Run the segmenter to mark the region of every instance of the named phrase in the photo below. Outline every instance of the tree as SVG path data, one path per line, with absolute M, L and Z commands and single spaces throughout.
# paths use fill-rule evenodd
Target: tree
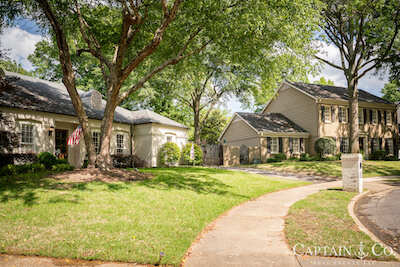
M 25 70 L 22 66 L 22 65 L 18 63 L 14 60 L 0 60 L 0 68 L 4 69 L 5 70 L 13 72 L 18 73 L 25 75 L 32 76 L 30 72 Z
M 219 144 L 218 139 L 220 135 L 229 121 L 229 117 L 227 116 L 228 112 L 227 110 L 215 109 L 209 114 L 209 118 L 203 126 L 200 135 L 201 133 L 201 139 L 203 143 L 212 144 Z
M 252 0 L 248 1 L 214 1 L 210 0 L 196 1 L 192 0 L 158 1 L 107 1 L 97 2 L 78 0 L 68 2 L 36 0 L 38 9 L 31 5 L 33 11 L 38 10 L 37 19 L 47 18 L 41 23 L 45 26 L 50 26 L 52 35 L 58 46 L 59 58 L 63 73 L 62 80 L 68 91 L 82 127 L 90 165 L 96 164 L 101 170 L 106 170 L 111 163 L 109 152 L 112 124 L 115 108 L 131 95 L 141 89 L 146 82 L 164 69 L 202 50 L 211 43 L 219 48 L 221 53 L 229 53 L 239 58 L 243 56 L 240 46 L 249 40 L 255 51 L 262 50 L 255 45 L 266 42 L 270 46 L 275 45 L 279 52 L 287 48 L 280 46 L 279 37 L 283 29 L 289 29 L 285 32 L 292 38 L 303 32 L 309 32 L 310 23 L 315 17 L 315 13 L 311 7 L 311 1 L 292 1 L 287 0 L 273 1 Z M 96 159 L 89 123 L 76 87 L 76 78 L 72 54 L 79 56 L 85 54 L 91 57 L 101 71 L 105 90 L 106 105 L 101 126 L 101 136 L 100 152 Z M 302 30 L 289 26 L 288 21 L 290 16 Z M 278 40 L 270 43 L 269 39 Z
M 358 140 L 358 98 L 359 92 L 357 86 L 360 79 L 367 73 L 376 68 L 381 68 L 385 62 L 398 58 L 398 52 L 395 48 L 394 44 L 398 37 L 400 22 L 400 6 L 397 0 L 375 1 L 362 0 L 358 1 L 346 0 L 324 0 L 325 6 L 322 11 L 322 15 L 324 22 L 320 26 L 326 36 L 324 40 L 337 46 L 340 52 L 340 64 L 334 63 L 316 56 L 316 58 L 335 68 L 342 70 L 346 76 L 349 95 L 349 145 L 351 153 L 357 153 L 359 149 Z
M 334 82 L 329 79 L 327 80 L 323 77 L 322 77 L 318 80 L 313 82 L 313 83 L 321 85 L 326 85 L 335 86 Z
M 382 98 L 389 101 L 393 103 L 400 101 L 400 86 L 399 81 L 392 81 L 390 82 L 385 84 L 383 89 L 381 89 L 381 94 L 382 92 L 383 96 Z

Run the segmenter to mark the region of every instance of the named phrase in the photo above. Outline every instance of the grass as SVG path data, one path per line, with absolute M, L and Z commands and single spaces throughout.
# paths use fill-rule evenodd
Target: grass
M 282 172 L 297 173 L 307 174 L 330 177 L 341 177 L 341 161 L 309 161 L 291 162 L 268 163 L 256 165 L 246 165 L 249 167 Z M 400 175 L 400 161 L 363 161 L 363 177 L 386 176 L 396 175 Z
M 365 246 L 364 252 L 370 254 L 364 259 L 387 260 L 397 260 L 392 256 L 389 257 L 384 255 L 378 257 L 373 255 L 371 249 L 375 242 L 367 235 L 364 232 L 360 231 L 355 223 L 348 213 L 348 205 L 351 199 L 357 193 L 347 192 L 338 189 L 336 190 L 324 190 L 309 196 L 305 199 L 297 202 L 292 206 L 286 219 L 286 225 L 285 229 L 287 238 L 290 246 L 292 248 L 299 243 L 305 246 L 297 245 L 296 252 L 300 254 L 303 253 L 311 254 L 307 250 L 310 246 L 312 253 L 315 253 L 315 247 L 320 247 L 322 248 L 318 255 L 324 255 L 323 247 L 327 247 L 327 256 L 332 253 L 332 246 L 339 254 L 339 247 L 351 248 L 351 255 L 342 252 L 342 255 L 346 254 L 347 258 L 357 258 L 353 253 L 359 253 L 359 246 L 361 241 Z M 376 249 L 376 252 L 381 253 L 381 249 Z
M 43 173 L 28 174 L 0 178 L 0 253 L 50 256 L 77 259 L 132 262 L 153 264 L 158 262 L 160 250 L 166 253 L 161 264 L 179 265 L 186 252 L 201 231 L 210 223 L 226 211 L 241 203 L 269 192 L 307 184 L 308 183 L 208 168 L 169 168 L 167 169 L 146 169 L 141 171 L 154 173 L 154 178 L 147 181 L 107 183 L 98 182 L 80 183 L 67 183 L 43 178 Z

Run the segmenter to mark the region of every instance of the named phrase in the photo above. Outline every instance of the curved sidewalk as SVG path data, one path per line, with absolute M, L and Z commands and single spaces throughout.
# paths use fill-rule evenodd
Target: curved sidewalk
M 199 266 L 301 266 L 293 253 L 287 245 L 284 230 L 284 216 L 286 216 L 290 208 L 295 202 L 321 190 L 341 186 L 341 181 L 322 183 L 285 190 L 267 194 L 257 199 L 238 206 L 229 211 L 228 215 L 216 223 L 215 229 L 207 233 L 191 248 L 189 257 L 184 264 L 186 267 Z

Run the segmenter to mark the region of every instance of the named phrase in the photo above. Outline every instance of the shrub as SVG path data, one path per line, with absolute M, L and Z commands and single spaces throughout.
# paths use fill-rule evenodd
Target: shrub
M 299 160 L 302 161 L 309 161 L 310 159 L 310 155 L 307 153 L 301 153 L 300 156 Z
M 332 138 L 328 137 L 321 137 L 316 140 L 314 146 L 315 151 L 320 154 L 320 156 L 324 155 L 325 154 L 332 154 L 336 153 L 336 143 Z
M 53 165 L 52 168 L 53 171 L 71 171 L 75 168 L 69 164 L 55 164 L 57 165 Z
M 119 168 L 132 168 L 136 167 L 137 168 L 141 168 L 145 166 L 145 161 L 139 157 L 135 155 L 123 155 L 118 154 L 114 155 L 111 155 L 112 162 L 114 167 Z M 83 168 L 87 168 L 88 164 L 88 161 L 84 161 Z
M 281 153 L 277 154 L 275 154 L 274 157 L 280 161 L 286 160 L 287 158 L 287 156 L 285 154 Z
M 57 159 L 56 164 L 69 164 L 68 160 L 66 159 Z
M 175 164 L 179 161 L 180 155 L 180 150 L 177 144 L 172 142 L 166 142 L 161 148 L 159 154 L 161 166 L 170 166 L 177 165 Z
M 375 150 L 377 151 L 373 151 L 371 157 L 372 160 L 383 160 L 385 158 L 386 154 L 386 152 L 382 150 Z
M 267 163 L 271 163 L 280 162 L 282 161 L 276 158 L 268 158 L 267 161 Z
M 291 157 L 287 160 L 292 161 L 299 161 L 299 158 L 295 157 Z
M 310 160 L 311 161 L 326 161 L 326 158 L 318 156 L 313 156 L 315 157 L 311 157 Z
M 190 159 L 190 152 L 192 145 L 192 143 L 187 143 L 182 150 L 182 156 L 184 160 L 185 163 L 189 165 L 193 165 L 193 161 L 194 160 Z M 196 144 L 194 144 L 195 158 L 194 163 L 196 164 L 194 165 L 199 165 L 202 163 L 203 159 L 203 153 L 201 148 Z
M 0 152 L 0 167 L 7 166 L 5 165 L 11 164 L 15 165 L 24 164 L 35 163 L 37 159 L 37 154 L 33 153 L 19 154 L 15 153 L 9 153 L 1 154 Z
M 17 174 L 28 173 L 43 171 L 45 170 L 45 169 L 44 165 L 35 163 L 31 164 L 27 164 L 19 165 L 9 164 L 5 166 L 3 166 L 0 170 L 0 176 L 15 175 Z
M 387 161 L 399 161 L 400 159 L 394 156 L 385 156 L 384 160 Z
M 340 152 L 335 155 L 339 161 L 340 160 L 341 160 L 342 153 Z
M 57 164 L 57 157 L 52 154 L 48 152 L 43 152 L 37 155 L 38 161 L 40 163 L 44 165 L 46 169 L 48 169 L 50 170 L 53 165 Z

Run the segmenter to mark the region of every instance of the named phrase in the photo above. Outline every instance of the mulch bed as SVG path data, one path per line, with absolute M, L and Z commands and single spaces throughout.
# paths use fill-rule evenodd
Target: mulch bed
M 145 180 L 152 179 L 152 174 L 146 173 L 142 173 L 137 171 L 121 169 L 112 169 L 108 171 L 101 171 L 98 169 L 79 169 L 77 170 L 59 173 L 54 173 L 47 176 L 48 178 L 65 181 L 66 182 L 87 182 L 96 181 L 108 183 L 122 181 L 126 182 L 135 181 L 141 181 Z

